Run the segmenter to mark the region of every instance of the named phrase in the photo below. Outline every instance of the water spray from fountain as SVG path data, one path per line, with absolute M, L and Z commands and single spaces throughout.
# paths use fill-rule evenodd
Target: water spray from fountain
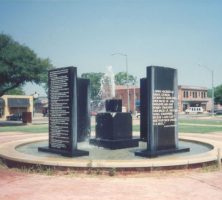
M 115 76 L 112 70 L 112 66 L 108 66 L 107 69 L 107 71 L 101 79 L 100 84 L 101 84 L 100 87 L 99 95 L 102 100 L 110 99 L 115 98 Z
M 112 66 L 107 66 L 106 68 L 106 72 L 101 78 L 100 83 L 100 87 L 98 95 L 98 99 L 100 99 L 99 101 L 95 101 L 91 106 L 91 110 L 95 111 L 96 112 L 104 112 L 105 110 L 105 102 L 107 99 L 111 99 L 115 98 L 115 74 L 113 73 Z

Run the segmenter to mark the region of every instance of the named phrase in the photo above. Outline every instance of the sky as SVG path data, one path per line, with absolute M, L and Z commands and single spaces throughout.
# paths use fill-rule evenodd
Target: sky
M 16 0 L 0 0 L 0 32 L 11 35 L 18 42 L 26 45 L 36 52 L 37 55 L 42 58 L 49 58 L 55 67 L 62 67 L 73 66 L 77 67 L 79 77 L 82 73 L 89 72 L 106 72 L 106 67 L 112 65 L 114 73 L 126 70 L 125 57 L 120 55 L 111 55 L 117 53 L 126 54 L 128 59 L 128 73 L 136 76 L 138 80 L 146 76 L 146 67 L 152 65 L 171 67 L 178 69 L 178 83 L 181 85 L 212 87 L 212 70 L 214 73 L 214 86 L 222 84 L 222 0 Z M 38 86 L 29 84 L 25 88 L 27 94 L 39 93 L 40 95 L 44 95 L 44 91 Z

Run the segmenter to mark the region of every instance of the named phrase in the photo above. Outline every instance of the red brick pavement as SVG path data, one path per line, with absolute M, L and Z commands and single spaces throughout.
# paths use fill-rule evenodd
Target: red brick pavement
M 108 200 L 136 200 L 134 199 L 144 200 L 153 199 L 158 200 L 165 199 L 169 200 L 173 199 L 180 200 L 178 199 L 188 200 L 192 199 L 199 200 L 222 200 L 222 171 L 210 172 L 203 172 L 202 170 L 194 171 L 164 172 L 158 172 L 128 176 L 119 175 L 112 177 L 101 175 L 103 176 L 89 175 L 68 175 L 60 174 L 48 176 L 35 173 L 31 174 L 12 169 L 9 169 L 0 165 L 0 200 L 81 200 L 99 199 Z M 11 141 L 19 137 L 24 138 L 31 136 L 28 134 L 13 134 L 9 134 L 0 134 L 0 143 Z M 215 141 L 218 137 L 222 138 L 221 134 L 215 134 Z

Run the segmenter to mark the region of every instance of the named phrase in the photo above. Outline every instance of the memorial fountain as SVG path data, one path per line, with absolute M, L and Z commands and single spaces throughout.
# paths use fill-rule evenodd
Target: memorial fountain
M 95 137 L 89 141 L 84 139 L 89 135 L 90 128 L 89 123 L 89 113 L 88 106 L 89 98 L 88 94 L 89 84 L 88 80 L 82 80 L 77 78 L 77 68 L 73 67 L 62 68 L 49 71 L 49 140 L 46 134 L 30 134 L 30 138 L 20 139 L 4 144 L 0 145 L 0 158 L 4 160 L 9 166 L 28 165 L 38 165 L 66 168 L 84 169 L 93 168 L 111 169 L 114 168 L 122 170 L 125 169 L 149 169 L 169 167 L 174 168 L 200 165 L 206 163 L 211 163 L 215 161 L 215 150 L 220 147 L 221 143 L 211 141 L 197 136 L 187 135 L 182 135 L 179 141 L 178 132 L 177 109 L 177 84 L 177 71 L 171 68 L 159 67 L 147 67 L 147 77 L 141 80 L 141 123 L 140 141 L 138 146 L 138 139 L 133 140 L 132 125 L 132 117 L 130 113 L 122 113 L 122 101 L 114 98 L 114 75 L 110 66 L 105 78 L 103 77 L 101 89 L 102 90 L 112 95 L 106 97 L 105 103 L 106 111 L 97 114 L 96 118 Z M 139 135 L 139 133 L 134 133 L 134 135 Z
M 112 70 L 112 66 L 107 67 L 107 73 L 102 77 L 101 82 L 100 94 L 101 98 L 105 100 L 105 112 L 98 113 L 96 116 L 95 138 L 90 140 L 90 144 L 92 144 L 106 148 L 111 149 L 119 149 L 133 147 L 137 147 L 139 139 L 133 138 L 132 133 L 132 118 L 131 113 L 127 112 L 122 113 L 122 100 L 115 98 L 115 78 L 114 74 Z

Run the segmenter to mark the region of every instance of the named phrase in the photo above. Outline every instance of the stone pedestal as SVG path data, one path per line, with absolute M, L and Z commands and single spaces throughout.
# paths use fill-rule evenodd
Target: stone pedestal
M 137 147 L 139 139 L 133 139 L 132 136 L 132 117 L 130 113 L 114 112 L 106 112 L 104 113 L 98 113 L 96 116 L 96 138 L 90 140 L 90 143 L 95 145 L 105 147 L 103 148 L 115 149 L 128 148 L 133 147 Z M 120 101 L 114 100 L 109 100 L 109 102 L 105 104 L 108 105 L 109 110 L 119 110 L 120 106 L 117 105 L 122 105 L 121 99 Z

